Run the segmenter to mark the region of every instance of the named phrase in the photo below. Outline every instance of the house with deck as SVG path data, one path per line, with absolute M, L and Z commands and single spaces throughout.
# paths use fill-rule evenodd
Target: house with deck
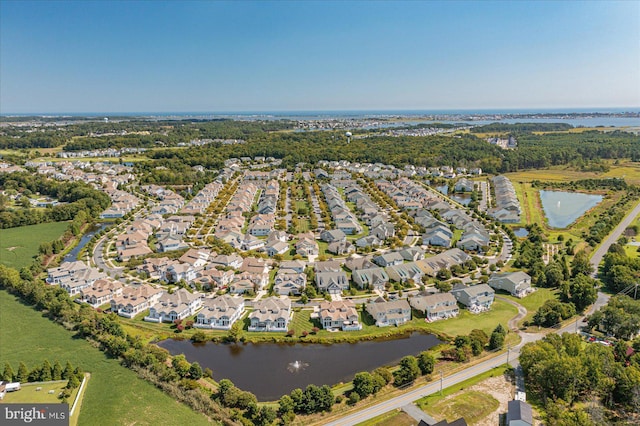
M 245 300 L 241 297 L 235 297 L 228 295 L 224 295 L 209 299 L 204 299 L 202 303 L 202 308 L 198 314 L 195 322 L 194 327 L 201 328 L 220 329 L 229 330 L 238 319 L 240 319 L 245 311 Z
M 433 321 L 441 319 L 446 319 L 456 317 L 459 313 L 458 305 L 455 297 L 450 293 L 433 293 L 435 294 L 419 295 L 409 298 L 409 303 L 411 307 L 417 311 L 423 312 L 427 321 Z
M 339 329 L 343 331 L 352 331 L 362 329 L 362 325 L 359 322 L 359 317 L 353 301 L 347 300 L 343 300 L 339 301 L 325 301 L 320 303 L 318 315 L 323 328 L 328 330 L 333 329 Z
M 400 300 L 386 301 L 380 297 L 371 302 L 365 304 L 365 311 L 370 314 L 376 322 L 376 326 L 380 327 L 384 327 L 393 325 L 398 326 L 406 323 L 411 320 L 411 308 L 407 300 Z
M 269 297 L 261 300 L 255 303 L 254 309 L 249 315 L 250 324 L 247 331 L 259 331 L 286 332 L 288 328 L 288 324 L 292 317 L 291 300 L 288 298 Z

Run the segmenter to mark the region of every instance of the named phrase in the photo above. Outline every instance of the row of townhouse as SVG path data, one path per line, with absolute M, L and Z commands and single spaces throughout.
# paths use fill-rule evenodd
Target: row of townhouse
M 171 190 L 157 185 L 147 185 L 140 188 L 150 195 L 156 197 L 159 201 L 151 210 L 152 214 L 166 215 L 169 214 L 176 214 L 183 208 L 185 201 L 183 197 Z
M 328 184 L 321 185 L 321 190 L 323 194 L 335 225 L 335 229 L 338 229 L 348 235 L 353 235 L 362 232 L 362 228 L 353 212 L 349 209 L 344 200 L 335 186 Z
M 220 181 L 215 181 L 208 184 L 193 197 L 180 211 L 179 213 L 193 215 L 202 214 L 211 203 L 214 202 L 220 190 L 222 189 L 223 185 Z
M 387 214 L 383 212 L 377 204 L 371 200 L 370 196 L 358 185 L 353 185 L 345 188 L 344 193 L 347 200 L 354 203 L 358 212 L 360 213 L 360 218 L 369 228 L 369 235 L 377 238 L 382 241 L 395 236 L 395 226 L 391 223 Z
M 116 237 L 115 246 L 119 260 L 123 262 L 127 261 L 134 257 L 147 255 L 153 253 L 148 244 L 148 240 L 163 223 L 163 218 L 159 215 L 150 215 L 144 218 L 138 219 L 128 225 L 124 232 Z
M 105 191 L 111 199 L 111 206 L 101 213 L 100 218 L 121 218 L 134 209 L 140 204 L 140 199 L 133 194 L 113 188 L 113 183 L 111 183 Z
M 71 296 L 79 295 L 81 291 L 92 286 L 97 280 L 107 280 L 107 275 L 81 261 L 75 261 L 71 262 L 64 262 L 58 267 L 48 269 L 46 282 L 51 285 L 57 285 L 64 290 Z
M 501 175 L 493 178 L 492 183 L 494 188 L 495 200 L 496 206 L 488 211 L 489 215 L 502 222 L 507 223 L 516 223 L 520 221 L 521 207 L 512 183 L 507 177 Z

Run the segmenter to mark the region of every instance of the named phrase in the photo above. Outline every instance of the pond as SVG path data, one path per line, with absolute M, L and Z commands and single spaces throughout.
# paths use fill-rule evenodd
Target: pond
M 529 234 L 528 230 L 526 228 L 520 227 L 513 230 L 513 231 L 516 236 L 520 238 L 524 238 L 528 236 Z
M 435 189 L 445 195 L 448 195 L 448 191 L 449 189 L 448 185 L 443 185 L 439 186 L 435 186 Z
M 94 235 L 107 227 L 111 225 L 111 223 L 105 223 L 93 226 L 90 231 L 82 236 L 78 244 L 64 257 L 63 262 L 70 262 L 78 260 L 77 257 L 80 252 L 88 243 Z
M 459 194 L 454 194 L 450 195 L 450 198 L 455 201 L 465 206 L 468 206 L 471 202 L 471 194 L 467 194 L 457 193 Z
M 540 190 L 540 197 L 542 206 L 548 221 L 548 225 L 553 228 L 565 228 L 576 220 L 589 210 L 597 205 L 603 200 L 603 196 L 583 193 L 562 191 L 554 191 Z
M 159 342 L 159 346 L 166 349 L 173 355 L 184 354 L 190 362 L 196 361 L 204 368 L 211 368 L 215 380 L 226 378 L 230 380 L 241 389 L 253 392 L 260 401 L 273 401 L 297 388 L 304 389 L 308 384 L 329 385 L 350 381 L 357 372 L 370 371 L 380 366 L 397 364 L 401 358 L 407 355 L 416 355 L 440 343 L 436 336 L 427 334 L 414 333 L 408 336 L 391 340 L 380 340 L 326 345 L 318 344 L 277 344 L 271 343 L 249 344 L 219 344 L 210 342 L 203 344 L 193 344 L 188 340 L 167 340 Z

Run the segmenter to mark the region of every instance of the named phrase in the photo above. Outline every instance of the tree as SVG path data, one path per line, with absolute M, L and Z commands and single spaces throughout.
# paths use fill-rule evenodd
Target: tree
M 52 379 L 52 367 L 48 360 L 45 360 L 42 365 L 40 369 L 40 376 L 39 380 L 42 381 L 51 381 Z
M 490 338 L 489 343 L 489 349 L 491 350 L 500 349 L 504 346 L 504 342 L 507 332 L 501 324 L 498 325 L 493 331 Z
M 435 357 L 430 353 L 426 351 L 420 353 L 418 357 L 418 365 L 422 375 L 427 375 L 432 373 L 434 369 L 436 361 Z
M 393 373 L 394 379 L 394 384 L 397 386 L 402 386 L 409 383 L 413 382 L 420 374 L 420 370 L 417 359 L 412 356 L 406 356 L 400 360 L 400 368 Z
M 14 373 L 12 368 L 10 364 L 6 361 L 4 368 L 2 376 L 2 380 L 10 382 L 13 382 Z
M 73 368 L 72 364 L 68 361 L 67 362 L 64 369 L 62 373 L 62 379 L 69 379 L 69 378 L 73 373 L 74 368 Z
M 567 299 L 574 304 L 577 311 L 583 311 L 588 306 L 594 303 L 597 298 L 597 292 L 594 279 L 586 275 L 578 275 L 571 280 L 569 287 L 570 295 Z
M 353 391 L 357 393 L 362 398 L 364 398 L 373 393 L 374 393 L 374 382 L 373 378 L 371 374 L 367 372 L 360 372 L 355 375 L 353 382 Z
M 18 369 L 18 371 L 16 377 L 16 381 L 23 383 L 28 381 L 29 371 L 25 363 L 24 362 L 20 362 Z
M 199 379 L 203 376 L 203 372 L 201 367 L 199 363 L 197 362 L 193 362 L 189 370 L 189 377 L 194 380 L 198 380 Z
M 280 399 L 279 401 L 278 416 L 283 417 L 288 414 L 294 412 L 294 408 L 295 408 L 293 399 L 288 395 L 283 395 Z
M 80 386 L 80 381 L 76 375 L 74 374 L 70 376 L 66 386 L 67 389 L 74 389 Z
M 574 278 L 580 274 L 585 275 L 591 275 L 593 271 L 593 268 L 589 260 L 588 255 L 585 250 L 581 250 L 576 253 L 573 260 L 571 264 L 571 273 Z
M 55 380 L 61 380 L 62 378 L 62 371 L 63 373 L 62 367 L 58 360 L 56 360 L 52 369 L 52 379 Z

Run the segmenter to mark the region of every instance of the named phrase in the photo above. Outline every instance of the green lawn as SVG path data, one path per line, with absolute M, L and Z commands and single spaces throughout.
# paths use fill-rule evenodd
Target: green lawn
M 520 321 L 522 322 L 530 320 L 538 309 L 543 305 L 545 301 L 558 297 L 559 291 L 558 289 L 538 288 L 536 291 L 521 299 L 510 295 L 500 294 L 500 296 L 518 303 L 526 308 L 528 312 L 524 319 Z
M 20 361 L 24 361 L 30 369 L 47 359 L 52 363 L 57 359 L 63 365 L 68 361 L 93 375 L 85 393 L 78 423 L 82 425 L 163 425 L 176 424 L 203 425 L 208 423 L 206 418 L 174 400 L 150 384 L 138 378 L 135 373 L 121 366 L 117 360 L 108 358 L 100 351 L 84 340 L 74 338 L 71 333 L 50 321 L 3 290 L 0 293 L 0 325 L 2 329 L 2 343 L 0 347 L 0 366 L 9 361 L 16 372 Z
M 625 245 L 624 248 L 626 255 L 631 258 L 636 258 L 640 256 L 640 253 L 638 252 L 639 246 Z
M 67 384 L 67 380 L 35 384 L 23 383 L 19 391 L 12 392 L 8 392 L 3 399 L 3 403 L 59 403 L 61 402 L 58 396 L 63 390 Z M 76 388 L 68 399 L 69 407 L 70 409 L 71 407 L 79 389 L 80 388 Z M 38 392 L 37 388 L 42 388 Z M 48 392 L 53 391 L 53 393 Z
M 68 222 L 53 222 L 6 229 L 0 229 L 0 263 L 10 267 L 18 269 L 31 263 L 33 256 L 37 255 L 40 243 L 52 241 L 60 237 L 68 227 Z
M 458 317 L 450 319 L 436 321 L 432 323 L 426 323 L 426 328 L 438 332 L 447 334 L 451 336 L 462 335 L 468 335 L 472 329 L 480 329 L 489 335 L 499 323 L 506 327 L 509 320 L 517 314 L 517 309 L 513 306 L 503 301 L 497 300 L 493 304 L 490 311 L 477 314 L 471 314 L 467 309 L 461 309 Z

